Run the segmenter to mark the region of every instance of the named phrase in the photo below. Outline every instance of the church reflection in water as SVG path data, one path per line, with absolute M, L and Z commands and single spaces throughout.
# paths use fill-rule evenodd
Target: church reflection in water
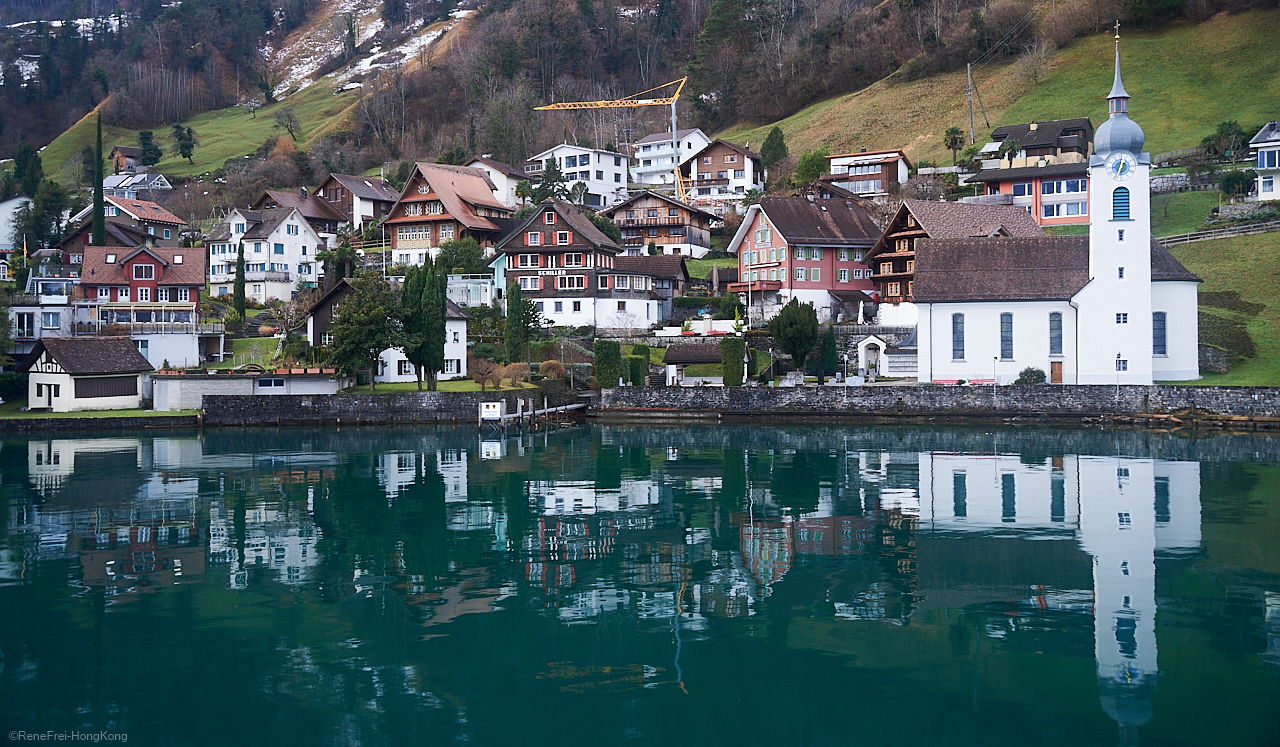
M 990 610 L 977 634 L 995 642 L 1030 624 L 1065 638 L 1091 627 L 1101 706 L 1130 742 L 1150 719 L 1158 678 L 1156 564 L 1196 558 L 1201 552 L 1201 462 L 1105 454 L 1103 446 L 1052 455 L 1040 443 L 959 450 L 905 447 L 873 431 L 844 433 L 838 445 L 825 429 L 773 433 L 742 429 L 650 433 L 604 428 L 485 441 L 465 433 L 406 429 L 351 446 L 333 434 L 252 437 L 58 438 L 27 440 L 24 466 L 13 463 L 14 442 L 5 443 L 5 484 L 25 469 L 26 485 L 8 501 L 7 549 L 0 553 L 0 584 L 16 584 L 70 564 L 71 586 L 104 590 L 108 604 L 192 582 L 231 591 L 316 589 L 326 600 L 397 599 L 430 641 L 463 615 L 496 613 L 521 603 L 560 625 L 594 624 L 617 614 L 669 624 L 678 643 L 696 641 L 735 621 L 792 615 L 834 626 L 909 627 L 946 610 Z M 952 637 L 957 656 L 971 649 Z

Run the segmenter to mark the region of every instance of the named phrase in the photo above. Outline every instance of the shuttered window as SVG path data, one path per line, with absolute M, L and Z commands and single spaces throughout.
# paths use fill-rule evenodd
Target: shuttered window
M 1125 187 L 1117 187 L 1113 193 L 1113 220 L 1130 220 L 1130 195 L 1129 190 Z
M 75 398 L 89 398 L 130 396 L 138 394 L 138 378 L 135 374 L 127 376 L 118 376 L 74 379 Z

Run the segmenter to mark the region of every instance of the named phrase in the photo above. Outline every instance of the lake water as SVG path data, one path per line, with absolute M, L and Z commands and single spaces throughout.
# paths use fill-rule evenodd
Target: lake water
M 461 428 L 264 429 L 0 439 L 0 719 L 5 731 L 91 733 L 143 745 L 618 745 L 1275 745 L 1280 742 L 1280 438 L 1223 434 L 1199 438 L 1134 431 L 846 426 L 588 427 L 501 438 Z

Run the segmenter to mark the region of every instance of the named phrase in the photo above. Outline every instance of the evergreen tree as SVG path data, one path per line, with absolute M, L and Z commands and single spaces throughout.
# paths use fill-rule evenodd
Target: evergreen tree
M 139 163 L 145 166 L 152 166 L 158 163 L 163 156 L 163 151 L 155 141 L 153 132 L 149 130 L 144 130 L 138 133 L 137 140 L 141 152 L 139 158 Z
M 449 274 L 491 274 L 488 265 L 484 257 L 483 250 L 477 241 L 472 236 L 461 239 L 455 239 L 447 240 L 441 243 L 439 253 L 436 258 L 436 264 L 442 273 Z
M 819 357 L 820 382 L 823 382 L 826 375 L 835 373 L 838 369 L 837 346 L 833 327 L 828 326 L 822 340 Z
M 105 244 L 105 201 L 103 189 L 103 182 L 104 176 L 101 113 L 98 114 L 96 126 L 96 147 L 94 155 L 93 205 L 91 235 L 91 243 L 95 246 L 101 246 Z
M 622 237 L 621 230 L 613 220 L 608 217 L 598 213 L 589 213 L 588 217 L 596 227 L 616 244 L 622 246 Z
M 45 178 L 40 183 L 30 202 L 19 208 L 14 217 L 13 230 L 13 244 L 18 245 L 26 243 L 29 252 L 54 245 L 62 238 L 63 216 L 70 206 L 69 194 L 59 183 Z
M 721 340 L 720 347 L 723 381 L 724 386 L 741 386 L 744 380 L 744 372 L 745 364 L 744 359 L 746 351 L 744 338 L 736 337 L 726 337 Z
M 245 317 L 245 268 L 244 247 L 243 243 L 239 243 L 238 248 L 236 267 L 236 274 L 233 289 L 233 299 L 234 309 L 240 321 L 243 321 Z
M 29 144 L 25 143 L 19 146 L 14 158 L 14 168 L 13 173 L 19 184 L 23 195 L 34 197 L 44 177 L 41 156 Z
M 194 148 L 198 143 L 192 128 L 175 123 L 171 128 L 174 141 L 172 153 L 186 159 L 192 164 L 194 163 L 192 159 Z
M 393 289 L 380 275 L 363 274 L 352 281 L 354 291 L 340 302 L 333 324 L 333 341 L 330 347 L 329 359 L 340 369 L 350 371 L 369 369 L 369 391 L 375 391 L 375 379 L 381 353 L 389 347 L 401 345 L 400 304 Z
M 818 340 L 818 324 L 815 309 L 809 304 L 800 304 L 798 300 L 793 298 L 769 323 L 768 330 L 781 349 L 790 356 L 798 369 L 802 369 L 806 358 Z
M 800 158 L 795 167 L 793 180 L 797 186 L 807 185 L 821 176 L 826 170 L 828 166 L 828 152 L 825 147 L 814 151 L 807 152 Z
M 422 290 L 423 334 L 421 364 L 427 379 L 429 391 L 437 391 L 438 372 L 443 371 L 445 362 L 444 351 L 446 342 L 447 282 L 438 265 L 433 263 L 424 268 L 425 275 Z
M 596 340 L 594 344 L 594 366 L 597 384 L 601 388 L 609 388 L 616 387 L 620 378 L 623 374 L 620 346 L 615 340 L 601 339 Z
M 11 365 L 14 359 L 7 352 L 14 346 L 13 333 L 13 324 L 9 323 L 9 293 L 0 293 L 0 367 Z
M 563 200 L 567 198 L 568 190 L 565 184 L 565 180 L 556 159 L 550 158 L 538 185 L 531 190 L 531 202 L 536 205 L 550 198 Z
M 761 161 L 766 170 L 789 155 L 782 131 L 779 126 L 774 126 L 768 134 L 760 150 Z
M 523 346 L 526 331 L 525 322 L 525 305 L 520 286 L 517 282 L 513 282 L 508 285 L 507 298 L 507 316 L 505 326 L 505 340 L 508 363 L 515 363 L 523 358 Z
M 425 357 L 423 347 L 426 339 L 425 318 L 423 304 L 427 269 L 411 265 L 407 272 L 401 291 L 400 305 L 403 328 L 403 350 L 406 357 L 415 367 L 418 391 L 422 390 L 423 373 L 422 362 Z

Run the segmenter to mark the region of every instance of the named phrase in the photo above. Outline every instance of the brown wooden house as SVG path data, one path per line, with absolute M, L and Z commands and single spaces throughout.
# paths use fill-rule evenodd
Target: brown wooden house
M 648 244 L 654 244 L 659 254 L 682 255 L 697 258 L 705 256 L 710 250 L 710 224 L 716 217 L 710 213 L 669 196 L 650 191 L 645 191 L 600 213 L 615 222 L 621 230 L 625 254 L 632 256 L 648 255 Z
M 357 229 L 362 229 L 366 223 L 376 222 L 388 216 L 400 195 L 388 181 L 374 177 L 344 174 L 330 174 L 317 188 L 314 194 L 343 216 L 343 221 Z
M 393 261 L 402 264 L 422 264 L 429 252 L 433 257 L 444 241 L 472 237 L 483 247 L 492 247 L 507 231 L 499 221 L 512 216 L 512 209 L 500 203 L 493 195 L 493 185 L 485 173 L 478 169 L 440 164 L 418 163 L 386 222 L 391 242 Z

